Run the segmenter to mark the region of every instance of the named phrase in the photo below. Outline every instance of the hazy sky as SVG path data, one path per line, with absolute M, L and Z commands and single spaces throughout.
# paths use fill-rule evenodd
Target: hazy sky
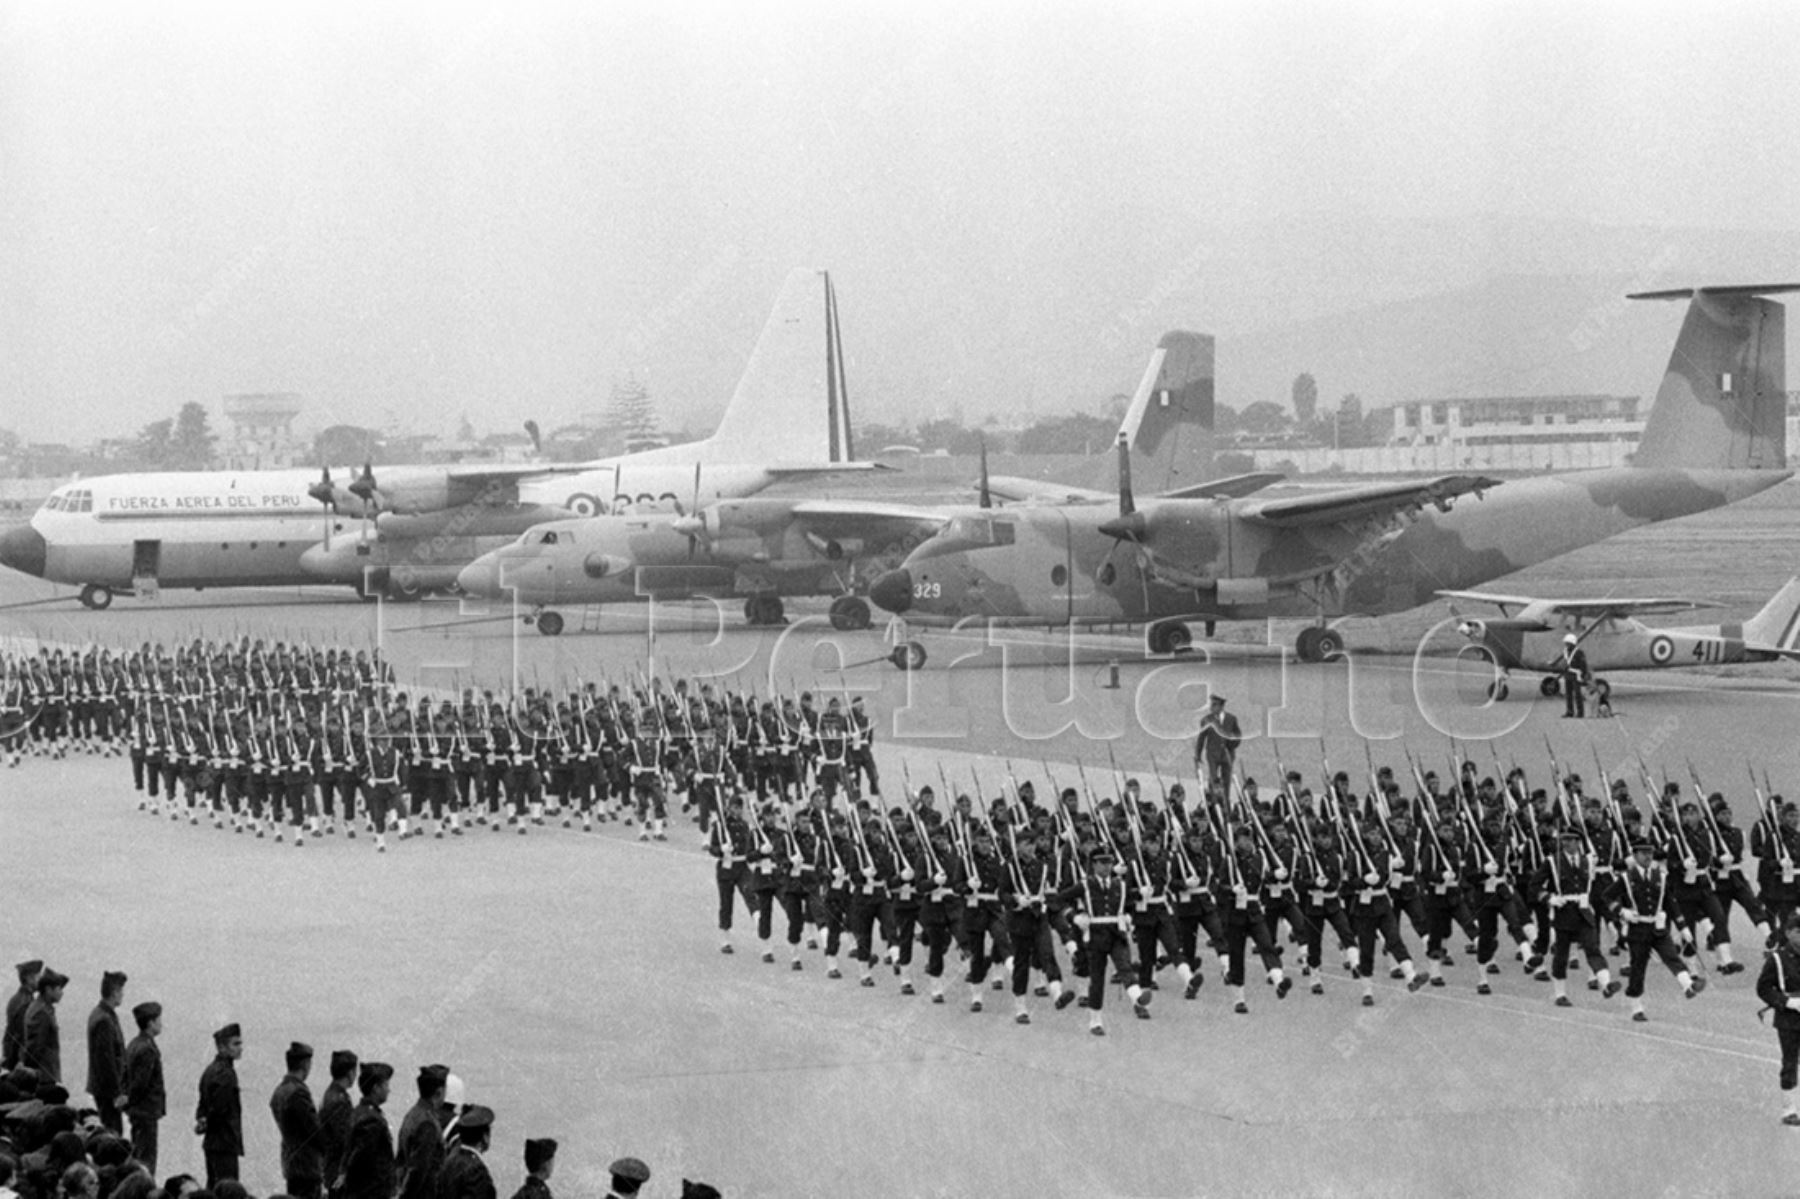
M 1139 228 L 1252 229 L 1266 241 L 1297 216 L 1462 222 L 1499 216 L 1625 226 L 1794 231 L 1799 211 L 1800 9 L 1791 4 L 1067 5 L 294 5 L 277 17 L 257 5 L 46 5 L 0 5 L 0 422 L 37 441 L 127 434 L 190 399 L 281 389 L 306 396 L 309 423 L 411 421 L 448 431 L 462 412 L 487 429 L 596 411 L 617 372 L 645 375 L 671 423 L 711 424 L 790 265 L 828 266 L 837 279 L 852 356 L 852 391 L 903 411 L 1066 404 L 1037 380 L 1000 395 L 1057 319 L 1095 325 L 1120 306 L 1108 265 Z M 1226 332 L 1250 319 L 1225 303 L 1190 320 Z M 1317 267 L 1348 305 L 1343 266 L 1327 251 Z M 1139 360 L 1149 340 L 1120 348 L 1107 373 Z M 1191 246 L 1166 246 L 1172 271 Z

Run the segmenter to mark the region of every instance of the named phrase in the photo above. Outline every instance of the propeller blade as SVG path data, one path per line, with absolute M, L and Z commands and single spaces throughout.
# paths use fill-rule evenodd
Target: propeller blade
M 335 509 L 335 493 L 328 464 L 322 464 L 320 481 L 308 487 L 308 495 L 322 505 L 323 533 L 323 543 L 328 554 L 331 548 L 332 519 Z
M 993 507 L 990 483 L 987 450 L 984 434 L 979 440 L 979 458 L 980 468 L 979 491 L 979 507 L 983 509 L 989 509 Z
M 1119 496 L 1120 517 L 1131 516 L 1136 510 L 1132 490 L 1129 445 L 1126 437 L 1121 433 L 1117 443 L 1118 454 Z

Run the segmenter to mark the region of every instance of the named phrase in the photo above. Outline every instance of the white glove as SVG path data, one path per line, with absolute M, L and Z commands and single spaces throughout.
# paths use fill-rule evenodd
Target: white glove
M 1800 997 L 1795 997 L 1787 1000 L 1786 1006 L 1789 1010 L 1800 1011 Z
M 1077 926 L 1085 929 L 1089 927 L 1090 923 L 1090 918 L 1087 914 L 1083 913 L 1077 915 L 1074 921 Z
M 1274 877 L 1279 881 L 1285 881 L 1289 876 L 1289 871 L 1284 867 L 1277 867 L 1274 872 Z
M 902 870 L 900 876 L 902 880 L 909 882 L 913 880 L 915 876 L 914 872 L 910 867 Z
M 1730 866 L 1734 860 L 1730 853 L 1726 852 L 1720 854 L 1717 860 L 1717 864 L 1721 866 Z
M 947 881 L 947 876 L 941 872 L 933 876 L 933 882 L 936 887 L 943 887 Z
M 1484 872 L 1491 876 L 1496 875 L 1500 872 L 1497 863 L 1489 862 L 1484 865 Z
M 1690 872 L 1696 869 L 1697 865 L 1696 859 L 1690 857 L 1683 860 L 1683 864 L 1685 869 Z
M 871 866 L 862 868 L 862 873 L 865 878 L 873 879 L 876 875 L 876 869 Z
M 1366 884 L 1371 887 L 1377 886 L 1381 882 L 1381 877 L 1378 873 L 1370 871 L 1363 876 Z

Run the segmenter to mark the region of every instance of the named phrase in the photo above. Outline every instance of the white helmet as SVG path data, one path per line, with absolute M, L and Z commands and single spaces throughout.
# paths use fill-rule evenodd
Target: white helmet
M 1577 637 L 1574 633 L 1565 634 L 1563 641 L 1565 645 L 1575 645 L 1579 642 Z

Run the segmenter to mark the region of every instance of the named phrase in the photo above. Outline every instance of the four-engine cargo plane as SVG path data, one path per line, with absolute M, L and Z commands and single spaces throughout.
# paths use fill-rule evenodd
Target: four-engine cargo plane
M 1458 632 L 1486 650 L 1503 674 L 1490 685 L 1489 697 L 1504 701 L 1509 692 L 1507 673 L 1516 670 L 1543 674 L 1539 690 L 1548 697 L 1559 693 L 1565 638 L 1574 635 L 1592 671 L 1640 670 L 1800 659 L 1800 575 L 1789 580 L 1753 617 L 1741 623 L 1663 628 L 1646 626 L 1637 618 L 1719 606 L 1712 602 L 1669 598 L 1550 599 L 1472 591 L 1441 591 L 1459 618 Z M 1463 617 L 1453 604 L 1457 601 L 1491 604 L 1499 608 L 1499 617 Z
M 1029 479 L 989 479 L 984 452 L 980 504 L 940 507 L 842 499 L 756 497 L 693 505 L 682 512 L 611 515 L 543 524 L 473 562 L 456 580 L 465 593 L 533 606 L 525 619 L 549 636 L 563 631 L 563 618 L 550 606 L 602 604 L 635 600 L 743 596 L 746 621 L 754 625 L 782 622 L 782 597 L 831 595 L 831 623 L 842 630 L 868 627 L 869 607 L 858 591 L 872 574 L 897 564 L 910 548 L 957 519 L 982 520 L 995 495 L 1041 504 L 1080 502 L 1102 493 Z M 1177 330 L 1162 337 L 1121 421 L 1120 438 L 1137 453 L 1140 473 L 1188 495 L 1209 470 L 1213 407 L 1213 338 Z
M 535 464 L 402 465 L 333 472 L 313 470 L 124 474 L 77 481 L 57 488 L 28 524 L 0 536 L 0 564 L 53 581 L 78 585 L 88 607 L 106 608 L 117 591 L 336 583 L 403 598 L 452 585 L 467 562 L 546 520 L 687 496 L 696 465 L 703 465 L 708 496 L 722 498 L 750 495 L 780 480 L 866 468 L 853 459 L 834 287 L 823 271 L 791 271 L 714 435 L 701 441 L 564 467 Z
M 1764 295 L 1800 289 L 1800 284 L 1664 290 L 1630 298 L 1689 300 L 1688 308 L 1632 466 L 1512 480 L 1477 504 L 1443 502 L 1482 483 L 1466 476 L 1285 500 L 1156 501 L 1141 510 L 1095 504 L 1019 510 L 946 527 L 870 588 L 876 604 L 920 626 L 953 626 L 969 619 L 1026 628 L 1146 623 L 1151 652 L 1174 650 L 1189 642 L 1187 623 L 1295 617 L 1312 619 L 1294 647 L 1304 661 L 1334 656 L 1344 645 L 1335 619 L 1399 612 L 1426 604 L 1441 590 L 1470 588 L 1644 524 L 1682 517 L 1745 499 L 1790 478 L 1785 451 L 1784 308 Z M 916 641 L 896 661 L 923 661 Z

